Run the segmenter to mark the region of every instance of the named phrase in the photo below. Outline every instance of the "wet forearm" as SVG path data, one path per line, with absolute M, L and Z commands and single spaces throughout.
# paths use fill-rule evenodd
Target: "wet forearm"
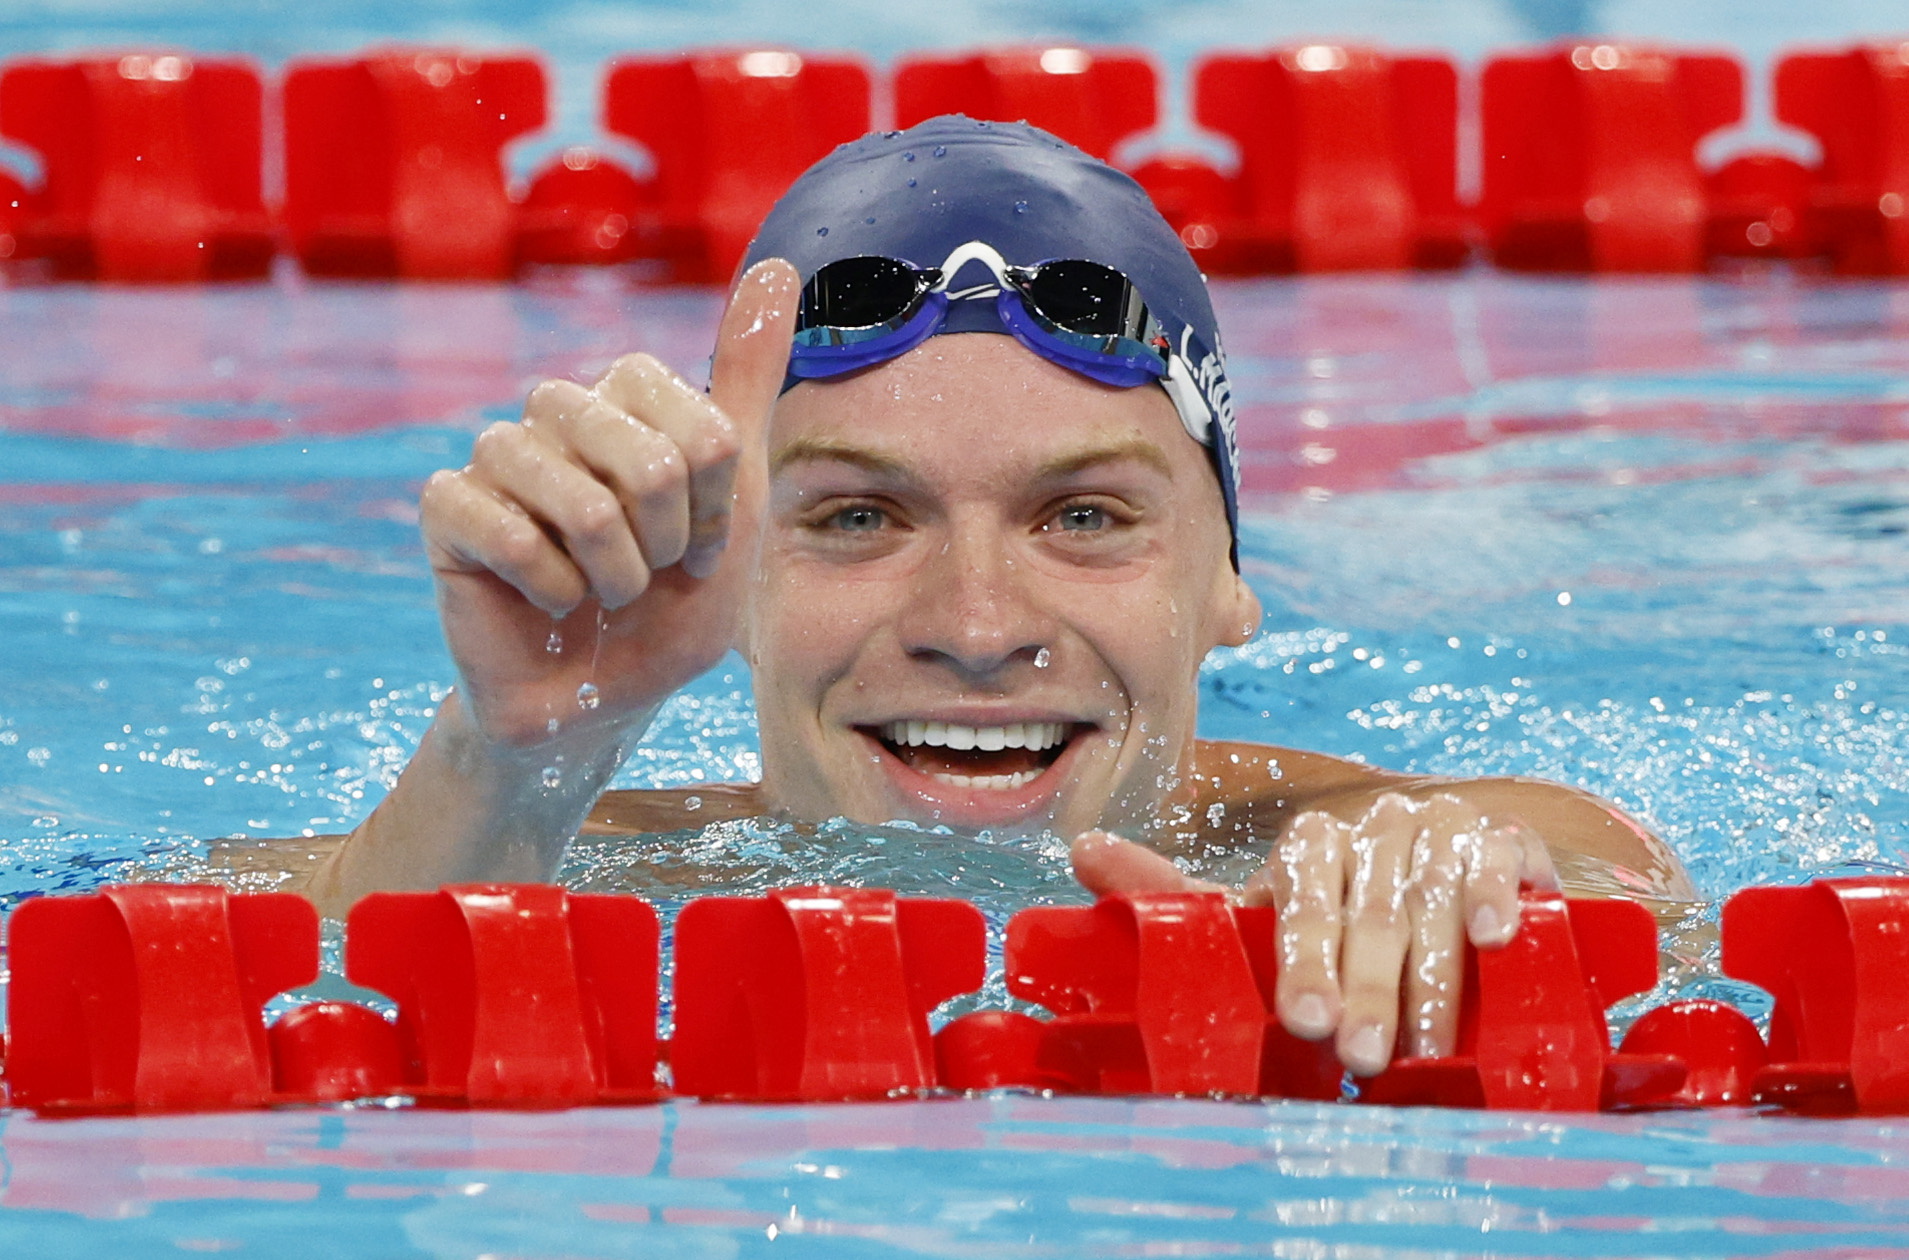
M 327 913 L 342 915 L 359 897 L 377 890 L 430 888 L 452 882 L 548 880 L 554 875 L 565 848 L 633 745 L 647 727 L 654 711 L 617 726 L 572 731 L 534 747 L 509 747 L 483 738 L 454 693 L 446 703 L 392 792 L 313 876 L 307 891 Z

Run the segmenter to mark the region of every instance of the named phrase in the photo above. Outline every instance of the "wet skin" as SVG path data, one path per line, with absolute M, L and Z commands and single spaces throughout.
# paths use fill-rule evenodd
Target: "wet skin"
M 485 431 L 468 467 L 432 478 L 421 507 L 445 630 L 461 679 L 393 793 L 311 878 L 308 888 L 335 912 L 366 891 L 474 879 L 548 879 L 577 829 L 652 833 L 741 815 L 914 821 L 1073 835 L 1076 876 L 1094 892 L 1202 887 L 1169 858 L 1225 844 L 1264 859 L 1234 895 L 1281 908 L 1280 1018 L 1300 1036 L 1332 1037 L 1349 1067 L 1373 1072 L 1393 1054 L 1449 1050 L 1462 945 L 1499 946 L 1515 931 L 1518 883 L 1553 883 L 1556 861 L 1668 906 L 1692 894 L 1670 851 L 1602 802 L 1561 786 L 1521 780 L 1453 782 L 1406 778 L 1311 753 L 1195 739 L 1198 667 L 1210 648 L 1251 638 L 1260 607 L 1227 559 L 1228 537 L 1215 474 L 1161 390 L 1104 387 L 1050 364 L 1001 334 L 944 335 L 879 368 L 780 394 L 796 285 L 785 264 L 765 264 L 746 275 L 724 320 L 707 397 L 643 355 L 622 359 L 591 389 L 556 381 L 534 391 L 522 421 Z M 697 813 L 676 793 L 600 793 L 661 704 L 733 643 L 751 663 L 764 756 L 761 783 L 700 789 Z

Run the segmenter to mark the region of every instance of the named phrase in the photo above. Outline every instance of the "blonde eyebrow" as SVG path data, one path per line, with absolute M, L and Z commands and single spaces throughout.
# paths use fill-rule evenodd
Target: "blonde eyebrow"
M 1129 460 L 1144 464 L 1170 479 L 1173 471 L 1169 459 L 1154 442 L 1136 434 L 1115 442 L 1062 455 L 1048 462 L 1036 474 L 1036 480 L 1045 482 L 1063 480 L 1095 466 Z
M 1037 469 L 1032 479 L 1038 483 L 1061 481 L 1098 466 L 1129 460 L 1143 464 L 1170 479 L 1173 474 L 1171 462 L 1155 443 L 1137 434 L 1110 443 L 1088 447 L 1054 457 Z M 870 473 L 898 480 L 913 480 L 913 473 L 904 462 L 857 445 L 826 438 L 798 438 L 775 452 L 770 459 L 770 473 L 772 477 L 795 463 L 827 461 L 849 464 Z
M 858 446 L 825 438 L 799 438 L 776 451 L 771 458 L 769 471 L 772 477 L 791 465 L 804 462 L 829 461 L 849 464 L 872 473 L 898 479 L 909 479 L 911 475 L 906 466 L 899 461 Z

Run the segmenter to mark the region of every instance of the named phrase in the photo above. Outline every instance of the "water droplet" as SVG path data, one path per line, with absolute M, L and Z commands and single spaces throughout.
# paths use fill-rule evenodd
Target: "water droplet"
M 933 156 L 938 158 L 945 157 L 948 151 L 946 145 L 937 145 L 933 151 Z
M 703 801 L 700 796 L 692 795 L 685 798 L 684 806 L 687 811 L 696 811 L 701 809 L 703 805 Z
M 596 685 L 590 682 L 585 682 L 579 686 L 576 695 L 579 707 L 586 710 L 594 710 L 599 706 L 600 702 L 599 690 Z
M 986 120 L 977 120 L 977 127 L 980 129 L 988 129 L 991 125 L 990 121 Z
M 560 770 L 554 765 L 543 768 L 541 776 L 541 784 L 548 789 L 555 789 L 561 785 L 562 777 Z
M 1017 214 L 1025 214 L 1028 209 L 1028 202 L 1024 200 L 1017 200 L 1014 204 L 1014 212 Z
M 563 641 L 559 632 L 553 629 L 546 640 L 545 649 L 549 654 L 560 654 L 563 649 Z
M 915 178 L 909 178 L 906 182 L 907 186 L 911 188 L 916 187 L 918 182 Z
M 829 228 L 825 226 L 817 228 L 817 235 L 820 237 L 826 237 L 829 233 Z
M 1033 663 L 1035 668 L 1042 669 L 1048 668 L 1051 663 L 1051 653 L 1048 648 L 1042 647 L 1036 653 Z
M 875 217 L 869 216 L 863 220 L 866 225 L 874 225 L 876 221 Z
M 913 162 L 917 160 L 917 155 L 912 151 L 905 151 L 902 156 L 904 161 L 909 162 Z
M 901 136 L 902 132 L 899 130 L 888 130 L 883 133 L 884 138 L 892 140 Z
M 561 728 L 561 722 L 557 717 L 552 717 L 547 721 L 546 728 L 548 734 L 555 734 L 559 732 Z

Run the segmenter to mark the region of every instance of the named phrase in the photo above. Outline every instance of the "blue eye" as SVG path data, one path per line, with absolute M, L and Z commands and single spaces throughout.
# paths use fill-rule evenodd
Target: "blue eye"
M 1071 531 L 1097 531 L 1105 528 L 1108 524 L 1108 514 L 1103 508 L 1089 504 L 1075 504 L 1062 509 L 1056 518 L 1060 529 Z
M 831 527 L 846 532 L 873 532 L 879 530 L 886 522 L 886 514 L 882 509 L 870 506 L 855 506 L 841 509 L 830 517 L 828 522 Z

